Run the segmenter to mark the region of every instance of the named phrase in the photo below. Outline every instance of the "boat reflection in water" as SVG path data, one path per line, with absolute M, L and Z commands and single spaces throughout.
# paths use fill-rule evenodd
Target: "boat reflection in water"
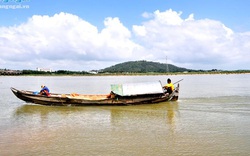
M 14 113 L 14 117 L 16 121 L 33 122 L 37 124 L 41 122 L 40 124 L 56 124 L 60 123 L 60 127 L 63 125 L 72 126 L 76 126 L 83 125 L 87 126 L 88 123 L 99 125 L 98 124 L 109 126 L 124 125 L 131 126 L 141 124 L 141 125 L 145 124 L 147 126 L 159 124 L 158 126 L 168 125 L 174 130 L 174 125 L 177 119 L 179 111 L 178 110 L 179 106 L 177 101 L 174 102 L 165 102 L 157 104 L 147 105 L 125 106 L 107 106 L 93 107 L 89 106 L 83 107 L 61 107 L 53 106 L 29 105 L 29 104 L 18 107 Z M 73 123 L 79 123 L 76 125 Z M 137 128 L 142 128 L 141 126 Z
M 159 150 L 164 149 L 168 143 L 175 138 L 178 122 L 178 102 L 168 102 L 164 103 L 147 105 L 125 106 L 79 107 L 62 107 L 34 105 L 24 105 L 16 109 L 13 115 L 13 119 L 15 120 L 16 128 L 13 133 L 15 133 L 14 138 L 8 138 L 7 141 L 19 140 L 14 142 L 16 147 L 15 152 L 25 154 L 23 150 L 24 149 L 30 153 L 39 151 L 43 151 L 43 153 L 35 153 L 42 155 L 52 155 L 62 155 L 62 151 L 66 151 L 63 155 L 70 153 L 73 155 L 79 155 L 83 152 L 87 155 L 96 155 L 93 153 L 101 154 L 104 150 L 106 155 L 118 155 L 124 152 L 123 150 L 127 151 L 127 155 L 131 148 L 134 155 L 147 154 L 153 154 Z M 141 150 L 134 150 L 140 146 Z

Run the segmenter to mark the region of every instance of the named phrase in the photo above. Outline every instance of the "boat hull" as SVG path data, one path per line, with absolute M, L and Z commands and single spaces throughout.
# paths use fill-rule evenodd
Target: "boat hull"
M 123 105 L 133 105 L 146 104 L 150 104 L 162 102 L 167 101 L 174 101 L 178 100 L 179 86 L 180 85 L 178 85 L 172 94 L 168 95 L 169 94 L 146 94 L 140 95 L 126 96 L 114 95 L 108 98 L 107 95 L 79 95 L 75 96 L 71 94 L 55 94 L 53 93 L 49 96 L 33 94 L 35 93 L 31 91 L 16 90 L 18 89 L 12 88 L 11 89 L 11 90 L 17 98 L 18 98 L 28 103 L 32 103 L 36 104 L 52 106 L 91 106 L 106 105 L 110 106 Z

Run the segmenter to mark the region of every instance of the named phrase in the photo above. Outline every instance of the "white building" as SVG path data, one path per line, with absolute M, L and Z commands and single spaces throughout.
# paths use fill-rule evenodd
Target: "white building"
M 52 72 L 52 69 L 50 68 L 37 68 L 37 71 L 50 72 Z

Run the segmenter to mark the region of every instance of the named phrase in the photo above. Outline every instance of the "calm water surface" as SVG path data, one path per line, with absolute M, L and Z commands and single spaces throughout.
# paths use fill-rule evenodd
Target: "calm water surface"
M 170 76 L 173 82 L 183 79 L 180 83 L 180 97 L 178 102 L 168 102 L 150 105 L 103 107 L 62 107 L 44 106 L 28 104 L 16 98 L 10 91 L 10 87 L 14 87 L 25 90 L 32 90 L 39 91 L 41 83 L 47 85 L 52 92 L 61 93 L 70 93 L 105 94 L 110 92 L 110 84 L 117 83 L 159 81 L 166 83 L 167 76 L 140 76 L 70 77 L 46 77 L 18 76 L 16 77 L 0 76 L 0 87 L 1 91 L 0 102 L 0 155 L 6 156 L 13 155 L 50 155 L 54 156 L 63 155 L 101 155 L 105 156 L 128 155 L 143 156 L 147 155 L 151 156 L 156 155 L 220 155 L 249 155 L 250 151 L 250 84 L 250 74 L 244 74 L 240 75 L 186 75 Z

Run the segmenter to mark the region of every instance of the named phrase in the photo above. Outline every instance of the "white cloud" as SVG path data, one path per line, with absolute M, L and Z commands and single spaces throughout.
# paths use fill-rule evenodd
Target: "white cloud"
M 194 15 L 190 14 L 186 19 L 181 18 L 182 12 L 177 12 L 170 9 L 163 12 L 158 10 L 153 13 L 142 13 L 146 20 L 140 25 L 134 25 L 132 30 L 124 26 L 122 22 L 116 17 L 107 17 L 104 21 L 104 27 L 101 31 L 95 26 L 75 15 L 67 13 L 60 13 L 53 16 L 46 16 L 34 15 L 26 22 L 20 25 L 9 27 L 0 27 L 0 68 L 29 69 L 34 69 L 37 67 L 42 67 L 51 68 L 55 70 L 63 69 L 72 70 L 81 70 L 100 69 L 114 64 L 131 60 L 145 60 L 165 62 L 165 57 L 168 56 L 168 62 L 179 66 L 196 69 L 209 69 L 213 68 L 224 69 L 250 69 L 247 65 L 250 58 L 249 50 L 250 48 L 250 32 L 236 33 L 226 26 L 221 22 L 210 19 L 203 19 L 195 20 Z
M 168 57 L 172 63 L 186 67 L 197 69 L 209 69 L 213 68 L 232 69 L 249 69 L 247 65 L 247 61 L 250 57 L 246 54 L 248 49 L 243 47 L 250 44 L 249 35 L 245 33 L 240 35 L 235 33 L 229 28 L 219 21 L 208 19 L 195 20 L 193 13 L 186 19 L 182 19 L 181 14 L 171 10 L 167 11 L 163 12 L 156 11 L 154 14 L 154 18 L 145 22 L 140 26 L 136 25 L 133 26 L 133 30 L 140 42 L 148 52 L 153 53 L 152 60 L 159 60 L 164 59 L 164 55 Z M 236 40 L 242 40 L 241 44 Z
M 96 67 L 94 63 L 92 67 L 89 66 L 89 62 L 103 61 L 104 62 L 109 61 L 113 62 L 131 58 L 135 49 L 140 49 L 140 46 L 131 41 L 131 32 L 120 22 L 118 18 L 106 18 L 104 22 L 105 27 L 101 32 L 94 26 L 75 15 L 63 13 L 53 15 L 52 17 L 35 15 L 32 17 L 24 24 L 7 28 L 5 27 L 0 28 L 0 50 L 2 53 L 0 59 L 5 60 L 1 62 L 0 66 L 14 65 L 10 62 L 20 63 L 20 67 L 34 69 L 39 66 L 40 67 L 46 66 L 58 69 L 83 70 L 95 69 Z M 29 64 L 23 64 L 20 62 L 29 62 Z

